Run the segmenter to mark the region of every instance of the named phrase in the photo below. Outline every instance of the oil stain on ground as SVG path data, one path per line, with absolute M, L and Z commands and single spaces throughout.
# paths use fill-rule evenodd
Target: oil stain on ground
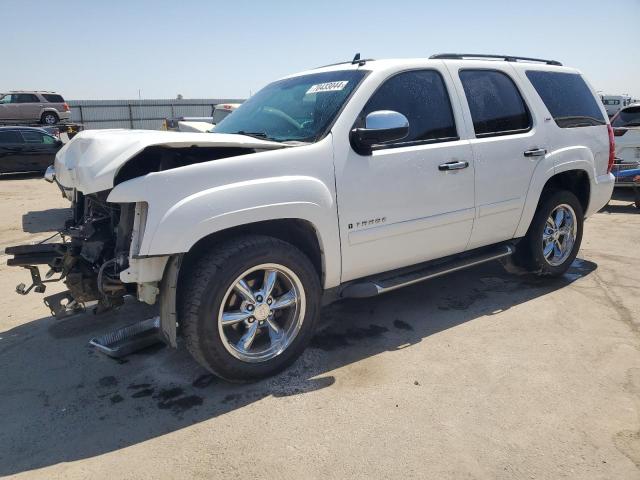
M 393 323 L 393 324 L 396 329 L 403 330 L 411 331 L 415 329 L 409 324 L 399 319 L 395 319 Z
M 371 324 L 367 327 L 354 327 L 346 329 L 344 332 L 328 331 L 320 332 L 314 336 L 310 344 L 311 348 L 317 348 L 326 351 L 331 351 L 341 347 L 347 347 L 352 345 L 354 341 L 358 341 L 366 339 L 376 338 L 389 331 L 387 327 Z

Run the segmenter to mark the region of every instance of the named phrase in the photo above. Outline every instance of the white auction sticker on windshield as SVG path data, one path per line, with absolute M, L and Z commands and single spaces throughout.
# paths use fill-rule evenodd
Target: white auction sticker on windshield
M 319 84 L 312 85 L 307 91 L 306 94 L 320 93 L 324 92 L 339 91 L 343 90 L 347 85 L 349 81 L 336 81 L 334 82 L 330 82 Z

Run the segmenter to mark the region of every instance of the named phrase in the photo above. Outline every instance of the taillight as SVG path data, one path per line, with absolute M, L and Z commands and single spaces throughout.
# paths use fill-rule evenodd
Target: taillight
M 63 109 L 64 111 L 68 111 L 70 110 L 69 106 L 66 102 L 64 103 L 63 104 Z
M 609 139 L 609 155 L 607 173 L 610 173 L 613 167 L 615 159 L 615 144 L 614 133 L 613 129 L 610 124 L 607 124 L 608 133 Z
M 614 133 L 614 136 L 617 137 L 623 136 L 627 131 L 627 129 L 625 128 L 615 128 L 613 129 Z

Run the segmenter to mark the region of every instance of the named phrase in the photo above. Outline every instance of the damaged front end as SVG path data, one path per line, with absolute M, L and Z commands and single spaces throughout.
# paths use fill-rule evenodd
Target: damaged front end
M 106 201 L 108 191 L 85 195 L 74 191 L 71 209 L 73 214 L 60 231 L 61 242 L 7 247 L 5 253 L 14 256 L 6 261 L 8 265 L 25 267 L 31 274 L 31 285 L 20 284 L 16 288 L 17 293 L 25 295 L 32 290 L 43 294 L 47 283 L 61 281 L 67 286 L 68 291 L 45 297 L 44 301 L 55 317 L 60 318 L 84 311 L 90 304 L 96 314 L 123 304 L 125 295 L 136 294 L 136 285 L 124 283 L 120 278 L 120 273 L 129 267 L 129 258 L 135 223 L 138 231 L 146 213 L 146 204 L 113 204 Z M 40 266 L 48 269 L 43 278 L 40 273 Z

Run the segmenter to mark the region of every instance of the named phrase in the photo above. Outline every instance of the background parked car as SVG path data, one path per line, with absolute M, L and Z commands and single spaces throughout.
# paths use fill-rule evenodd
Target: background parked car
M 34 171 L 43 172 L 53 163 L 56 153 L 63 146 L 62 142 L 42 129 L 33 127 L 0 127 L 0 173 L 25 172 Z
M 212 117 L 181 117 L 165 119 L 163 123 L 163 130 L 189 132 L 205 132 L 209 131 L 217 124 L 238 108 L 242 104 L 219 104 L 212 108 Z
M 620 109 L 632 103 L 632 98 L 628 95 L 601 95 L 601 99 L 607 113 L 610 118 L 616 114 Z
M 44 91 L 14 91 L 0 95 L 0 122 L 29 123 L 39 122 L 46 125 L 54 125 L 63 120 L 69 120 L 71 115 L 70 108 L 61 95 L 52 92 Z
M 640 162 L 640 103 L 636 103 L 623 108 L 612 118 L 611 123 L 614 130 L 616 150 L 616 157 L 623 163 L 631 163 Z

